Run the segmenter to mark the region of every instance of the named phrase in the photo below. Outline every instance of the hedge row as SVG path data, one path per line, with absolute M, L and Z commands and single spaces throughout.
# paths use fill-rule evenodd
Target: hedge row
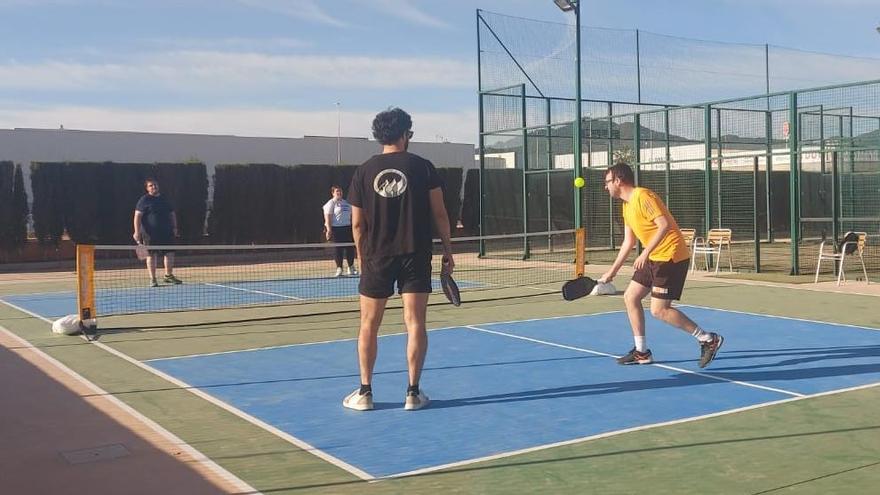
M 27 226 L 28 206 L 21 165 L 14 166 L 11 161 L 2 161 L 0 165 L 0 249 L 7 251 L 15 250 L 24 245 L 27 235 Z
M 39 241 L 44 244 L 58 244 L 65 230 L 74 242 L 97 244 L 131 244 L 133 210 L 138 200 L 145 192 L 143 183 L 146 178 L 153 177 L 159 182 L 162 195 L 167 197 L 175 207 L 181 239 L 185 242 L 198 242 L 203 238 L 207 196 L 207 173 L 204 163 L 168 163 L 146 164 L 135 163 L 49 162 L 33 162 L 31 166 L 31 180 L 34 197 L 33 206 L 34 230 Z
M 282 166 L 271 164 L 229 164 L 216 166 L 214 178 L 214 197 L 208 224 L 210 242 L 217 244 L 314 243 L 323 241 L 323 214 L 321 208 L 330 198 L 330 186 L 339 185 L 347 192 L 357 166 L 304 165 Z M 438 172 L 445 181 L 444 198 L 452 226 L 456 225 L 461 207 L 462 168 L 439 168 Z
M 97 244 L 131 244 L 132 216 L 135 204 L 144 192 L 143 182 L 148 176 L 159 180 L 161 193 L 175 206 L 182 243 L 205 243 L 204 233 L 208 184 L 205 165 L 201 163 L 169 164 L 66 162 L 36 162 L 31 165 L 34 198 L 33 211 L 34 227 L 38 240 L 44 244 L 57 244 L 65 231 L 74 242 Z M 347 191 L 357 166 L 304 165 L 282 166 L 271 164 L 223 164 L 215 167 L 213 200 L 207 220 L 208 243 L 220 244 L 314 243 L 323 241 L 323 219 L 321 207 L 330 198 L 330 185 L 339 185 Z M 463 213 L 461 204 L 462 168 L 437 168 L 445 183 L 444 198 L 452 227 Z M 508 212 L 515 216 L 519 210 Z

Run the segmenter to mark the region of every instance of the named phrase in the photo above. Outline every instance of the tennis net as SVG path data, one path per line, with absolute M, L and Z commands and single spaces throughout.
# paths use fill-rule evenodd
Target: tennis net
M 335 276 L 334 249 L 352 244 L 321 243 L 282 245 L 196 245 L 150 246 L 151 252 L 173 251 L 174 255 L 174 274 L 182 283 L 164 282 L 162 256 L 157 256 L 158 287 L 153 287 L 144 261 L 138 259 L 136 246 L 102 245 L 78 245 L 77 271 L 79 314 L 84 320 L 110 315 L 300 304 L 316 304 L 337 301 L 357 301 L 359 276 Z M 576 268 L 575 230 L 536 233 L 453 238 L 452 245 L 456 263 L 455 277 L 465 299 L 514 297 L 558 290 L 558 282 L 572 278 Z M 435 244 L 433 263 L 435 292 L 439 289 L 440 244 Z

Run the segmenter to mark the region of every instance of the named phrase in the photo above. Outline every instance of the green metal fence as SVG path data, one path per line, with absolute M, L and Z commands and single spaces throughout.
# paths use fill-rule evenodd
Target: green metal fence
M 838 239 L 847 231 L 864 231 L 870 235 L 865 257 L 869 272 L 880 271 L 880 152 L 880 81 L 863 82 L 677 107 L 585 100 L 581 139 L 585 180 L 581 221 L 588 231 L 589 262 L 610 262 L 624 234 L 618 205 L 609 199 L 602 180 L 606 166 L 623 158 L 636 168 L 638 183 L 661 193 L 682 228 L 695 228 L 700 236 L 712 227 L 730 228 L 733 232 L 733 264 L 736 271 L 810 273 L 815 270 L 819 244 L 823 238 Z M 484 188 L 482 192 L 482 234 L 535 232 L 573 227 L 572 100 L 529 96 L 525 84 L 481 93 L 480 133 Z M 503 175 L 507 183 L 497 183 Z

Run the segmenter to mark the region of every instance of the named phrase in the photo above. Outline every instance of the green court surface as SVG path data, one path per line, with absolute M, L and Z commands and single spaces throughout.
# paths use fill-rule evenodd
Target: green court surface
M 654 426 L 400 478 L 366 481 L 150 371 L 140 363 L 149 359 L 355 338 L 359 317 L 355 302 L 118 316 L 102 319 L 98 343 L 50 334 L 48 322 L 0 303 L 0 324 L 28 341 L 176 435 L 221 466 L 263 493 L 391 494 L 406 493 L 850 493 L 869 493 L 880 477 L 880 387 L 875 383 L 849 390 L 803 398 L 666 425 Z M 830 293 L 786 287 L 740 285 L 726 281 L 691 281 L 686 290 L 683 303 L 713 308 L 865 327 L 864 332 L 876 332 L 880 322 L 876 296 Z M 540 284 L 527 290 L 522 287 L 488 297 L 477 293 L 456 309 L 434 294 L 428 313 L 428 328 L 436 328 L 609 312 L 624 309 L 621 296 L 591 297 L 568 303 L 562 301 L 556 284 Z M 68 282 L 36 282 L 2 286 L 2 294 L 70 290 Z M 391 300 L 382 333 L 403 332 L 399 298 Z M 379 361 L 393 361 L 404 366 L 404 356 L 382 351 L 380 339 Z M 874 346 L 872 372 L 880 372 L 880 354 Z M 631 407 L 651 411 L 652 403 L 633 403 Z M 619 380 L 625 381 L 631 369 L 619 367 Z M 420 441 L 418 430 L 409 435 L 416 450 Z M 591 421 L 590 411 L 583 411 L 583 422 Z M 485 349 L 485 359 L 492 359 L 493 348 Z M 628 327 L 612 330 L 629 336 Z M 827 337 L 829 347 L 835 344 L 834 334 Z M 746 343 L 760 349 L 761 341 Z M 422 382 L 430 382 L 430 369 Z M 619 290 L 627 280 L 617 280 Z

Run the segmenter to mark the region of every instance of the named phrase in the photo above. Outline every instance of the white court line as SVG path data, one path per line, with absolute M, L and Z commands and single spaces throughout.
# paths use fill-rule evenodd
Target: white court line
M 733 380 L 706 373 L 698 372 L 658 363 L 652 363 L 649 365 L 661 368 L 682 373 L 695 375 L 711 379 L 764 390 L 788 395 L 796 397 L 804 397 L 807 395 L 782 389 L 775 388 L 737 380 Z M 607 357 L 617 358 L 618 356 L 598 351 L 555 343 L 517 335 L 485 329 L 470 325 L 465 327 L 474 330 L 527 341 L 565 349 Z
M 880 331 L 878 328 L 856 325 L 808 319 L 770 314 L 757 313 L 735 310 L 688 304 L 678 304 L 679 307 L 689 307 L 708 310 L 712 310 L 754 316 L 781 319 L 811 323 L 822 324 L 874 331 Z
M 145 416 L 118 398 L 100 387 L 16 334 L 0 325 L 0 330 L 9 337 L 19 342 L 22 347 L 26 348 L 51 364 L 59 370 L 85 386 L 95 394 L 106 398 L 114 405 L 145 425 L 167 441 L 187 452 L 194 461 L 219 477 L 233 485 L 236 489 L 248 493 L 262 493 L 219 465 L 192 446 L 154 421 Z
M 219 284 L 204 282 L 203 281 L 203 285 L 213 286 L 216 287 L 246 292 L 259 294 L 273 296 L 281 298 L 297 300 L 301 301 L 306 299 L 293 296 L 289 296 L 270 292 L 257 290 L 247 289 Z
M 880 386 L 880 382 L 876 383 L 798 397 L 794 397 L 703 415 L 634 427 L 547 444 L 476 458 L 390 475 L 379 479 L 399 478 L 429 473 L 447 469 L 535 452 L 619 435 L 662 427 L 698 421 L 782 404 L 820 397 L 840 394 Z
M 755 286 L 759 287 L 798 290 L 814 292 L 821 292 L 827 295 L 834 294 L 846 296 L 847 295 L 855 295 L 873 297 L 880 297 L 880 294 L 874 293 L 852 292 L 840 292 L 821 287 L 814 287 L 812 283 L 791 284 L 785 283 L 778 283 L 754 280 L 708 276 L 709 277 L 692 280 L 696 282 L 717 282 L 729 285 L 734 285 Z
M 333 456 L 329 455 L 305 442 L 214 397 L 176 378 L 150 366 L 98 341 L 94 340 L 89 342 L 122 359 L 183 389 L 246 421 L 267 431 L 289 442 L 304 451 L 312 454 L 364 480 L 373 480 L 375 477 Z M 52 324 L 51 320 L 14 306 L 9 305 L 39 319 Z M 115 399 L 116 398 L 103 390 L 101 393 Z
M 191 358 L 197 357 L 258 351 L 321 344 L 328 344 L 355 341 L 357 337 L 323 341 L 287 344 L 222 351 L 171 356 L 144 360 L 144 362 L 150 362 L 168 360 Z M 619 310 L 609 311 L 596 313 L 538 318 L 485 323 L 480 325 L 493 325 L 558 319 L 602 315 L 623 312 Z M 467 328 L 463 325 L 453 325 L 455 326 L 439 327 L 426 330 L 429 332 L 462 328 Z M 402 335 L 406 335 L 407 331 L 379 335 L 378 338 L 382 338 Z

